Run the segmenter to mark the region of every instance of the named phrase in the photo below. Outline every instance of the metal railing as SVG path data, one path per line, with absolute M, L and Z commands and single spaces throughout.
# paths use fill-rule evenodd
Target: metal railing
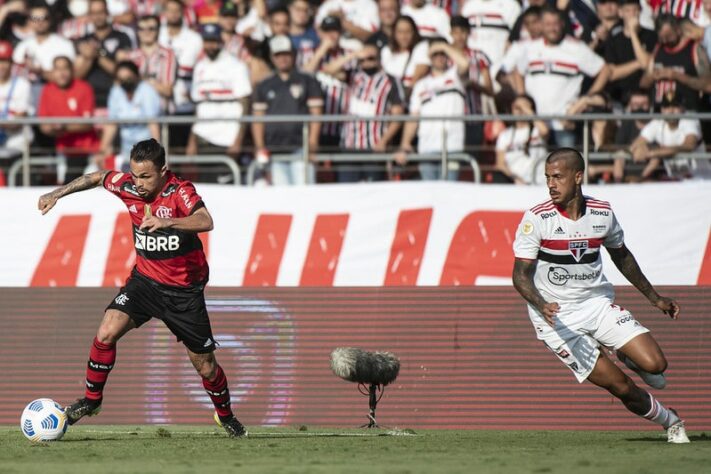
M 413 116 L 407 115 L 367 117 L 345 115 L 335 116 L 322 115 L 318 116 L 307 115 L 303 116 L 286 115 L 258 116 L 244 116 L 237 119 L 241 125 L 255 123 L 302 123 L 302 135 L 303 139 L 302 158 L 305 162 L 309 160 L 308 133 L 308 124 L 315 122 L 325 123 L 358 121 L 363 122 L 377 121 L 381 122 L 436 121 L 454 122 L 459 121 L 478 123 L 498 120 L 506 122 L 541 120 L 547 121 L 562 120 L 583 124 L 582 131 L 583 142 L 581 152 L 587 165 L 591 156 L 589 139 L 590 133 L 590 122 L 602 120 L 619 122 L 620 121 L 666 119 L 697 119 L 703 121 L 711 121 L 711 113 L 688 112 L 681 115 L 597 113 L 570 115 L 533 115 L 529 116 L 517 115 L 470 115 L 458 117 L 446 116 Z M 132 119 L 39 117 L 0 120 L 0 125 L 24 125 L 33 126 L 41 124 L 90 124 L 94 125 L 113 124 L 117 125 L 159 123 L 161 127 L 161 137 L 169 157 L 169 126 L 193 124 L 197 122 L 215 122 L 235 120 L 233 117 L 204 119 L 192 116 L 166 116 L 152 119 Z M 22 181 L 24 186 L 30 186 L 30 145 L 28 139 L 22 152 Z M 446 171 L 449 152 L 443 148 L 441 156 L 443 178 Z M 316 158 L 332 159 L 335 154 L 317 154 Z M 446 128 L 443 132 L 443 143 L 446 143 Z M 24 133 L 28 134 L 26 126 Z M 588 178 L 586 173 L 585 178 L 586 183 Z
M 241 175 L 239 166 L 233 159 L 225 155 L 174 155 L 170 157 L 170 164 L 218 164 L 226 166 L 229 170 L 233 178 L 233 183 L 239 184 Z M 37 166 L 56 165 L 58 161 L 57 156 L 43 156 L 39 157 L 30 157 L 28 160 L 30 166 Z M 8 170 L 8 185 L 11 187 L 16 186 L 18 172 L 25 164 L 24 160 L 13 163 Z

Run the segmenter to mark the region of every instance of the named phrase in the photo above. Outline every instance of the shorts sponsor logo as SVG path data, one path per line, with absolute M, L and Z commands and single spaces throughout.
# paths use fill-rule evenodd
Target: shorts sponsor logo
M 591 207 L 590 212 L 591 215 L 604 216 L 609 216 L 609 211 L 600 210 L 592 209 Z
M 587 273 L 575 273 L 571 274 L 566 268 L 553 266 L 549 268 L 547 276 L 549 282 L 557 286 L 563 286 L 567 284 L 567 282 L 571 280 L 576 281 L 592 281 L 598 278 L 601 274 L 601 270 L 594 271 Z
M 575 371 L 577 373 L 583 372 L 582 371 L 576 362 L 571 362 L 573 363 L 568 364 L 571 370 Z
M 159 206 L 155 212 L 155 215 L 160 218 L 165 218 L 163 219 L 172 218 L 173 216 L 173 210 L 167 207 L 163 206 Z
M 204 344 L 203 347 L 209 347 L 213 342 L 209 337 Z
M 556 211 L 552 211 L 552 212 L 541 213 L 540 216 L 542 219 L 546 219 L 552 217 L 556 215 Z
M 128 297 L 126 293 L 123 293 L 119 295 L 114 300 L 117 305 L 121 305 L 123 306 L 128 302 L 130 298 Z
M 136 249 L 150 252 L 153 251 L 175 251 L 179 249 L 180 245 L 180 237 L 177 235 L 173 235 L 163 236 L 165 235 L 155 236 L 136 233 L 135 247 Z
M 571 355 L 564 349 L 561 350 L 555 353 L 558 355 L 558 356 L 564 359 L 569 357 Z
M 522 232 L 524 235 L 528 235 L 532 233 L 534 228 L 533 224 L 531 222 L 527 221 L 523 223 L 522 228 Z
M 187 209 L 191 209 L 193 207 L 193 203 L 190 202 L 190 198 L 187 194 L 185 190 L 182 187 L 178 192 L 180 197 L 182 198 L 185 205 Z
M 582 240 L 580 241 L 569 241 L 568 245 L 570 253 L 572 254 L 576 261 L 580 262 L 580 260 L 587 250 L 589 245 L 587 240 Z
M 616 325 L 620 326 L 627 323 L 631 322 L 635 323 L 632 325 L 639 325 L 633 316 L 629 313 L 625 314 L 623 314 L 617 317 Z

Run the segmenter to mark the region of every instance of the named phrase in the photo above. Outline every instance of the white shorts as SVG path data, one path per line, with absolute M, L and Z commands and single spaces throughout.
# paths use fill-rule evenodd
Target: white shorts
M 636 320 L 629 311 L 613 303 L 608 298 L 596 298 L 581 304 L 561 304 L 561 309 L 555 319 L 555 326 L 551 327 L 539 312 L 529 306 L 529 316 L 536 330 L 538 339 L 543 341 L 546 346 L 557 355 L 560 360 L 571 369 L 580 383 L 586 380 L 594 368 L 600 353 L 599 345 L 618 349 L 635 337 L 649 331 Z

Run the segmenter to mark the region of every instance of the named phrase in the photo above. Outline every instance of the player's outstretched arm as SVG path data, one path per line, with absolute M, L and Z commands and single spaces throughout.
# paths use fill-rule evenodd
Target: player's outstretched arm
M 53 208 L 57 201 L 61 198 L 72 193 L 94 188 L 101 185 L 105 177 L 109 171 L 104 170 L 87 174 L 77 178 L 65 185 L 60 187 L 49 193 L 42 195 L 38 202 L 38 208 L 43 215 Z
M 212 218 L 206 207 L 202 206 L 189 216 L 180 218 L 159 218 L 153 215 L 144 217 L 139 229 L 151 232 L 161 229 L 170 228 L 186 232 L 191 232 L 198 233 L 211 231 L 214 227 Z
M 559 309 L 558 303 L 547 303 L 543 297 L 535 286 L 534 279 L 537 264 L 537 260 L 532 260 L 517 258 L 515 260 L 512 278 L 514 286 L 524 299 L 539 311 L 550 325 L 554 325 L 554 319 Z
M 607 248 L 609 254 L 612 260 L 621 273 L 655 306 L 673 319 L 677 319 L 680 311 L 679 305 L 672 299 L 660 296 L 646 277 L 641 270 L 635 258 L 628 248 L 624 244 L 618 248 Z

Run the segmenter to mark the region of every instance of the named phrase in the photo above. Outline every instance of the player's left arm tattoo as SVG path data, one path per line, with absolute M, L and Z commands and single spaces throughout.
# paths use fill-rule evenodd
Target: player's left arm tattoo
M 626 277 L 628 281 L 634 285 L 648 300 L 654 304 L 659 300 L 660 296 L 655 290 L 643 273 L 634 256 L 624 244 L 618 248 L 607 248 L 609 254 L 612 260 L 621 273 Z
M 514 264 L 512 279 L 514 286 L 524 299 L 537 309 L 542 312 L 544 307 L 547 303 L 534 284 L 534 278 L 537 264 L 535 260 L 528 260 L 516 258 Z

